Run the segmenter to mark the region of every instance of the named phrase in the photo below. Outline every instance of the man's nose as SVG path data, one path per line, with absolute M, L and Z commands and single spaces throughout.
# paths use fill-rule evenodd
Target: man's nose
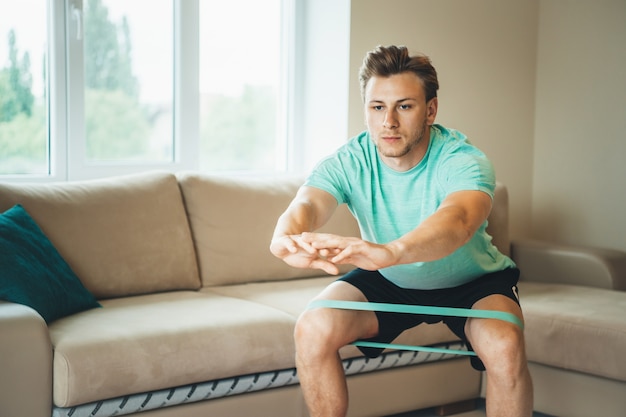
M 392 110 L 386 112 L 385 117 L 383 124 L 384 128 L 394 128 L 398 127 L 398 120 L 394 111 Z

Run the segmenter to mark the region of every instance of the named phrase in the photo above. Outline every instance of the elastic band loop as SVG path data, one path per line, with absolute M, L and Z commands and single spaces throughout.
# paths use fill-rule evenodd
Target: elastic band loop
M 307 307 L 307 309 L 320 308 L 329 308 L 353 310 L 372 311 L 428 315 L 447 316 L 492 319 L 496 319 L 512 323 L 518 326 L 522 329 L 524 328 L 523 322 L 513 314 L 501 311 L 443 307 L 398 304 L 348 301 L 338 300 L 313 300 Z M 472 356 L 476 356 L 475 352 L 432 347 L 405 345 L 385 343 L 365 341 L 354 341 L 352 345 L 363 347 L 379 348 L 383 349 L 388 348 L 392 348 L 401 350 L 420 351 L 439 353 L 454 354 Z
M 313 300 L 307 307 L 307 309 L 318 308 L 330 308 L 354 310 L 373 311 L 413 314 L 447 316 L 477 318 L 496 319 L 509 322 L 516 325 L 522 329 L 525 327 L 523 323 L 515 314 L 493 310 L 483 310 L 445 307 L 414 305 L 397 304 L 332 300 Z
M 475 352 L 472 351 L 433 347 L 431 346 L 421 346 L 397 344 L 386 343 L 365 341 L 356 341 L 351 343 L 352 345 L 361 347 L 378 348 L 383 349 L 390 348 L 399 350 L 416 351 L 420 351 L 432 353 L 451 354 L 463 355 L 468 356 L 477 356 Z

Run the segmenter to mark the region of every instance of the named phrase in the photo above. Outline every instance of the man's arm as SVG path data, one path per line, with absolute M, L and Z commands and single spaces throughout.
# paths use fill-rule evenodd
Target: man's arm
M 398 239 L 389 243 L 397 257 L 397 264 L 433 261 L 449 255 L 468 242 L 487 218 L 491 210 L 492 201 L 489 195 L 480 191 L 460 191 L 451 194 L 444 200 L 436 212 L 420 224 L 417 228 Z
M 318 250 L 327 250 L 331 253 L 338 253 L 328 259 L 335 264 L 351 264 L 364 269 L 375 270 L 399 264 L 434 261 L 449 255 L 469 241 L 488 216 L 491 209 L 492 201 L 488 194 L 480 191 L 460 191 L 451 194 L 443 201 L 438 210 L 411 231 L 395 240 L 384 244 L 377 244 L 356 238 L 349 238 L 328 234 L 303 233 L 303 240 Z
M 332 274 L 338 273 L 337 266 L 327 261 L 319 252 L 308 243 L 302 240 L 302 233 L 315 231 L 325 224 L 330 218 L 338 205 L 337 201 L 330 193 L 314 187 L 302 186 L 295 197 L 282 215 L 278 219 L 270 246 L 270 252 L 291 266 L 302 268 L 317 268 Z M 324 250 L 324 254 L 329 253 Z

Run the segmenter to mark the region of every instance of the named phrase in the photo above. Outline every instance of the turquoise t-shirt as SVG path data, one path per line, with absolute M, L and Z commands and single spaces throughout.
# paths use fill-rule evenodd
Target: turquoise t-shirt
M 358 222 L 363 240 L 379 243 L 386 243 L 394 240 L 414 229 L 424 220 L 435 212 L 447 195 L 460 190 L 477 190 L 485 192 L 492 198 L 495 187 L 495 174 L 491 163 L 481 151 L 469 143 L 466 136 L 459 132 L 434 124 L 431 128 L 431 138 L 427 152 L 419 164 L 407 172 L 399 172 L 390 168 L 381 160 L 368 132 L 364 132 L 350 140 L 333 154 L 319 162 L 307 179 L 305 185 L 325 190 L 334 196 L 339 204 L 346 203 Z M 497 250 L 486 231 L 486 221 L 473 236 L 470 241 L 450 255 L 436 261 L 397 265 L 378 271 L 386 278 L 400 287 L 416 289 L 436 289 L 453 287 L 469 282 L 482 275 L 516 266 L 512 260 Z

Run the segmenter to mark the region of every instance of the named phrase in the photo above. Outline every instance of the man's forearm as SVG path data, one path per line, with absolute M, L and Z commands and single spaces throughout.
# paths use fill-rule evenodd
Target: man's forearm
M 419 226 L 419 227 L 396 240 L 388 243 L 388 247 L 395 255 L 397 259 L 395 263 L 400 264 L 435 261 L 451 254 L 470 240 L 474 232 L 469 228 L 467 224 L 454 215 L 442 215 L 437 218 L 430 219 Z
M 435 213 L 424 221 L 415 229 L 396 240 L 388 244 L 390 249 L 397 256 L 397 263 L 404 263 L 425 262 L 437 260 L 449 255 L 469 241 L 488 216 L 491 208 L 491 199 L 486 194 L 476 191 L 458 192 L 450 196 Z
M 279 218 L 276 225 L 273 237 L 274 238 L 290 235 L 298 235 L 304 232 L 308 232 L 315 231 L 326 223 L 332 214 L 337 205 L 333 197 L 329 194 L 319 189 L 308 187 L 302 187 L 294 199 Z
M 305 202 L 293 201 L 287 209 L 279 218 L 276 225 L 273 236 L 273 239 L 290 235 L 298 235 L 305 232 L 314 230 L 314 219 L 315 215 L 311 204 Z

